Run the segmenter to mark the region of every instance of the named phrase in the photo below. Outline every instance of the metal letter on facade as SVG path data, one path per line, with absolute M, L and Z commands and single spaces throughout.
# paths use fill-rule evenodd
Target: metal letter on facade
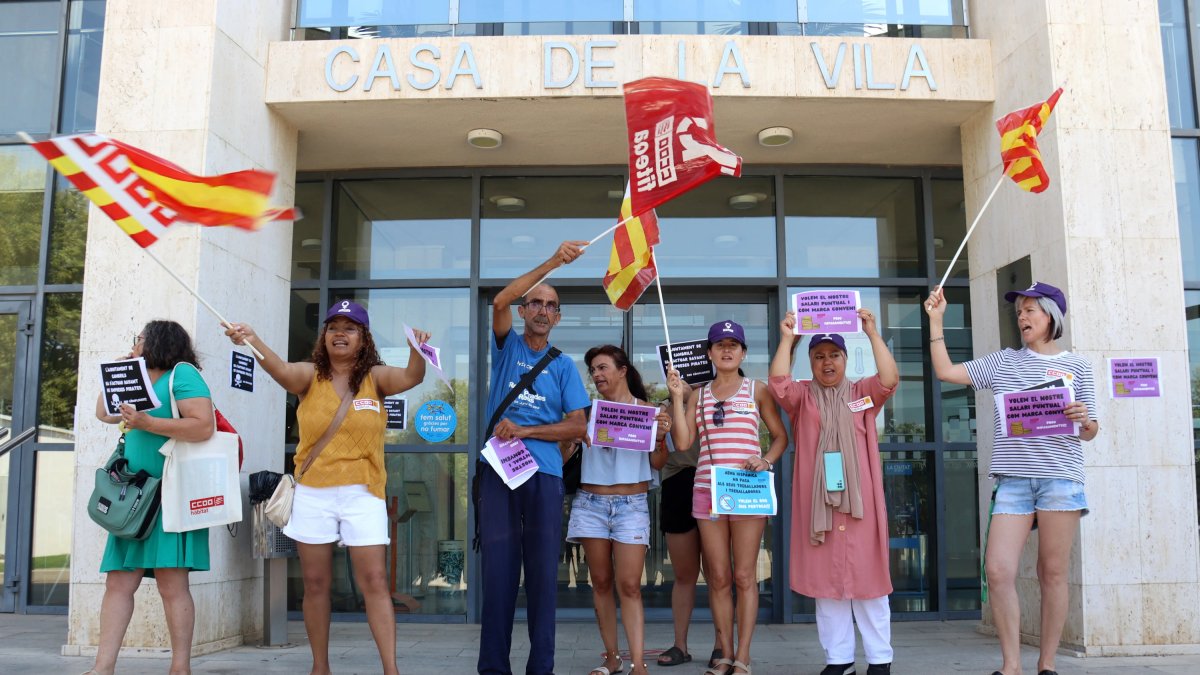
M 593 49 L 610 49 L 618 47 L 618 43 L 613 40 L 590 40 L 585 42 L 584 49 L 584 66 L 585 86 L 591 88 L 616 88 L 619 84 L 614 81 L 598 81 L 593 78 L 593 69 L 598 68 L 611 69 L 615 67 L 615 62 L 609 60 L 601 61 L 594 58 Z
M 358 54 L 354 48 L 349 46 L 340 46 L 330 51 L 327 56 L 325 66 L 325 76 L 327 84 L 330 88 L 336 91 L 341 92 L 347 91 L 354 86 L 358 79 L 358 74 L 353 74 L 349 80 L 341 83 L 334 81 L 333 66 L 337 56 L 341 54 L 347 54 L 353 63 L 358 63 L 360 59 Z
M 410 85 L 416 90 L 426 91 L 437 86 L 441 79 L 441 73 L 437 63 L 418 60 L 418 54 L 423 51 L 429 52 L 434 60 L 440 59 L 440 51 L 435 45 L 424 43 L 414 46 L 409 53 L 409 61 L 416 68 L 433 73 L 432 79 L 422 82 L 417 81 L 412 72 L 405 77 Z
M 549 41 L 544 44 L 543 58 L 544 62 L 544 72 L 543 87 L 547 89 L 564 88 L 569 87 L 579 75 L 580 63 L 578 54 L 574 46 L 565 42 Z M 566 52 L 570 59 L 571 66 L 569 74 L 565 80 L 557 81 L 553 80 L 553 55 L 555 50 L 561 50 Z

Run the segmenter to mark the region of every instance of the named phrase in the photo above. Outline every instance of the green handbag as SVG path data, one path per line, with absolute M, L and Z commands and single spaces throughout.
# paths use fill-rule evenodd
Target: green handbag
M 88 502 L 88 514 L 93 521 L 117 537 L 134 540 L 142 540 L 149 536 L 160 509 L 160 479 L 150 475 L 144 470 L 130 473 L 124 453 L 125 438 L 122 434 L 115 450 L 103 467 L 96 470 L 93 490 Z

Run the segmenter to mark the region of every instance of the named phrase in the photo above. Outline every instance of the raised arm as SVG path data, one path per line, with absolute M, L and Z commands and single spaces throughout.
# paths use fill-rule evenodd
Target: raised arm
M 799 336 L 794 334 L 795 324 L 795 313 L 789 310 L 780 324 L 780 341 L 769 367 L 769 377 L 791 376 L 792 362 L 795 349 L 799 342 Z
M 584 248 L 589 245 L 589 241 L 575 241 L 569 240 L 562 243 L 554 254 L 544 262 L 511 282 L 494 297 L 493 304 L 493 332 L 498 337 L 507 335 L 512 327 L 511 305 L 516 302 L 544 277 L 559 267 L 572 262 L 583 254 Z
M 898 367 L 893 355 L 879 333 L 874 315 L 869 309 L 862 308 L 858 312 L 864 331 L 870 341 L 880 384 L 889 389 L 895 388 L 899 381 Z
M 691 448 L 697 433 L 695 417 L 697 394 L 697 390 L 692 390 L 688 384 L 682 381 L 677 370 L 671 369 L 668 374 L 667 384 L 670 395 L 670 413 L 672 421 L 671 432 L 672 442 L 676 448 Z
M 383 365 L 372 367 L 372 373 L 381 396 L 388 396 L 409 390 L 422 382 L 426 372 L 426 361 L 418 348 L 410 343 L 410 352 L 407 366 L 403 368 Z M 419 344 L 426 344 L 431 334 L 414 328 L 413 332 Z
M 930 295 L 926 301 L 924 306 L 930 322 L 930 347 L 931 359 L 935 373 L 939 380 L 950 383 L 964 385 L 972 385 L 969 374 L 965 366 L 961 364 L 954 364 L 950 359 L 946 345 L 943 321 L 948 304 L 945 298 L 943 289 L 938 287 Z
M 276 354 L 254 331 L 250 325 L 243 323 L 231 323 L 225 333 L 235 345 L 244 345 L 248 340 L 252 340 L 255 346 L 263 356 L 259 361 L 265 371 L 288 392 L 301 396 L 305 394 L 312 380 L 314 369 L 313 364 L 305 362 L 297 363 L 289 363 Z

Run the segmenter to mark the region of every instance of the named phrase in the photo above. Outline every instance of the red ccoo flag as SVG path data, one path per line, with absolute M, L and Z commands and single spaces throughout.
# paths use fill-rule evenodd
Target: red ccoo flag
M 1001 156 L 1005 173 L 1022 189 L 1035 193 L 1041 193 L 1049 187 L 1050 180 L 1042 161 L 1037 138 L 1064 90 L 1059 87 L 1046 101 L 1008 114 L 997 120 L 996 127 L 1001 137 Z

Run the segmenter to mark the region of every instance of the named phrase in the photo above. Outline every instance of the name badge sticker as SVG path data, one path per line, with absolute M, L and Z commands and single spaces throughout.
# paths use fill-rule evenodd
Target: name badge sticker
M 377 400 L 369 398 L 362 399 L 353 399 L 353 406 L 355 411 L 366 410 L 371 410 L 377 413 L 380 412 L 380 406 Z
M 848 402 L 847 404 L 851 411 L 857 413 L 874 407 L 872 396 L 866 396 L 855 401 Z
M 755 412 L 756 407 L 754 402 L 748 402 L 740 401 L 734 403 L 731 407 L 733 412 L 737 414 L 750 414 Z
M 1053 368 L 1047 368 L 1046 375 L 1047 379 L 1052 380 L 1058 378 L 1063 378 L 1068 385 L 1073 384 L 1073 374 L 1069 372 Z

